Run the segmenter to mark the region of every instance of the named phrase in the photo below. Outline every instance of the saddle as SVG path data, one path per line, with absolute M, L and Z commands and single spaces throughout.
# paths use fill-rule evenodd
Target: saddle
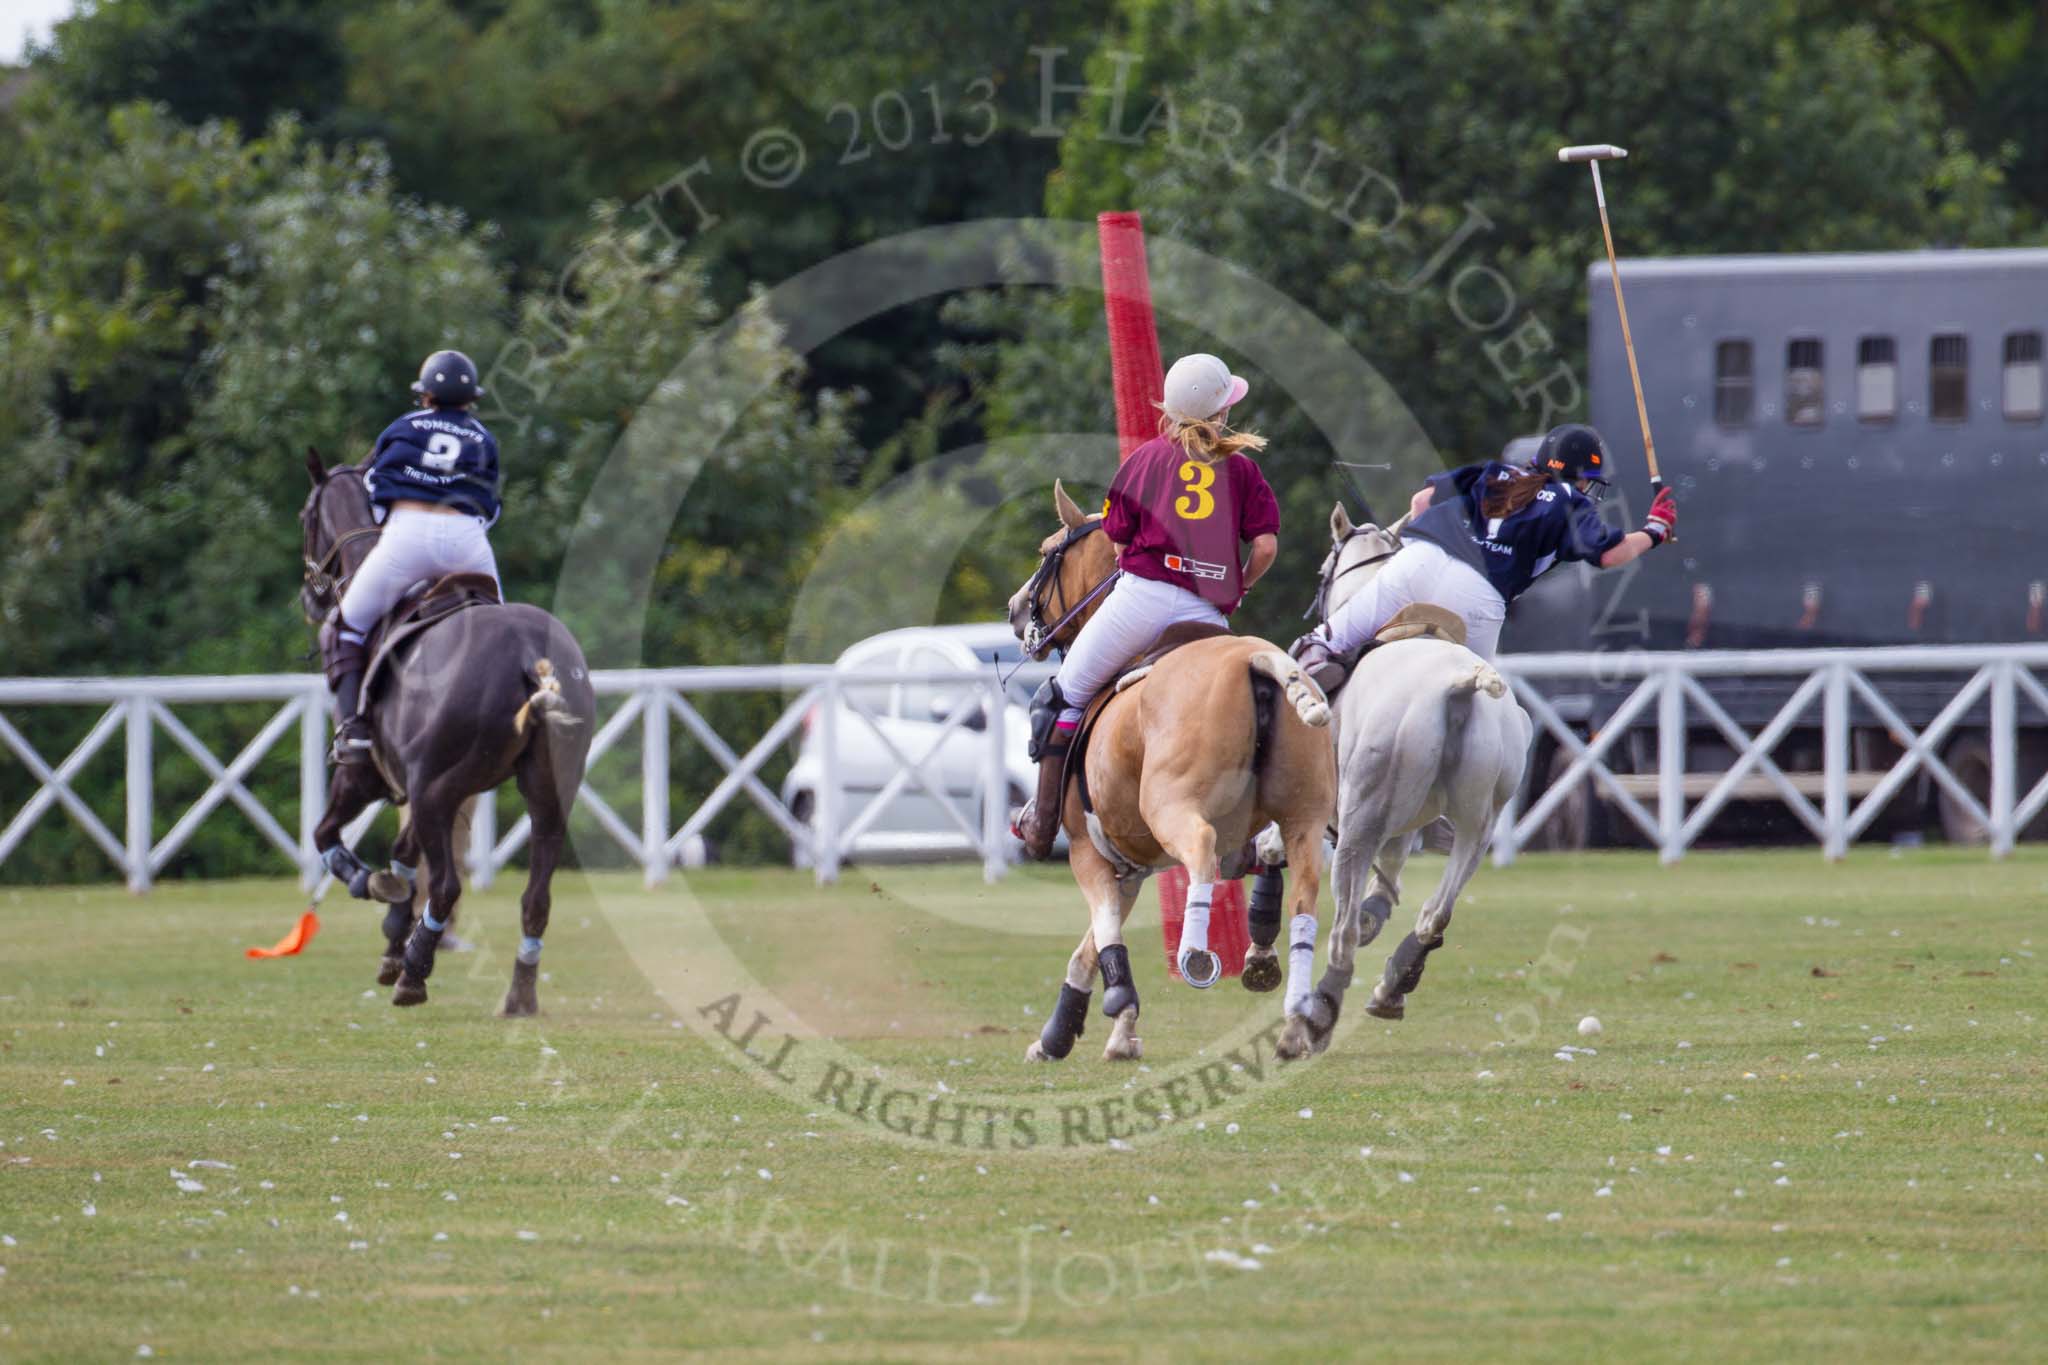
M 1467 632 L 1464 620 L 1456 613 L 1430 603 L 1414 603 L 1401 609 L 1380 630 L 1366 648 L 1412 638 L 1433 638 L 1460 645 L 1467 644 Z
M 1461 645 L 1468 641 L 1464 620 L 1453 611 L 1426 603 L 1413 603 L 1399 610 L 1374 637 L 1358 648 L 1336 658 L 1343 671 L 1343 680 L 1329 693 L 1332 698 L 1346 685 L 1364 657 L 1381 646 L 1403 640 L 1425 638 Z
M 487 574 L 457 573 L 415 583 L 367 636 L 364 648 L 368 661 L 360 691 L 360 706 L 366 715 L 379 682 L 400 649 L 430 627 L 459 612 L 475 606 L 503 604 L 496 584 Z

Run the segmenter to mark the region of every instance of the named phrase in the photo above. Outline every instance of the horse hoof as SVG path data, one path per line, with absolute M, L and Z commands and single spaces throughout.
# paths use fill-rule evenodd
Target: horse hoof
M 1283 971 L 1276 953 L 1269 951 L 1262 954 L 1255 951 L 1246 957 L 1241 976 L 1241 982 L 1246 990 L 1257 993 L 1267 993 L 1279 988 L 1283 979 Z
M 1405 1003 L 1400 1000 L 1383 1002 L 1375 996 L 1365 1007 L 1365 1012 L 1373 1017 L 1393 1021 L 1402 1020 L 1405 1016 Z
M 1177 964 L 1178 969 L 1186 984 L 1198 990 L 1206 990 L 1215 985 L 1222 973 L 1220 958 L 1214 953 L 1206 950 L 1190 949 L 1181 951 Z
M 1045 1051 L 1040 1041 L 1034 1039 L 1025 1052 L 1025 1058 L 1026 1062 L 1037 1062 L 1044 1063 L 1058 1060 Z
M 1312 1034 L 1305 1020 L 1298 1016 L 1289 1020 L 1286 1028 L 1275 1046 L 1275 1054 L 1280 1060 L 1287 1061 L 1301 1060 L 1310 1056 L 1313 1050 Z
M 1142 1041 L 1134 1036 L 1123 1044 L 1112 1042 L 1104 1047 L 1103 1059 L 1107 1062 L 1130 1061 L 1141 1060 L 1143 1055 Z
M 398 955 L 386 955 L 381 959 L 376 981 L 379 986 L 392 986 L 398 981 L 402 972 L 402 957 Z
M 429 996 L 425 982 L 417 980 L 408 974 L 401 974 L 393 991 L 391 1003 L 395 1006 L 404 1007 L 415 1006 L 426 1002 Z
M 413 899 L 414 889 L 405 879 L 387 869 L 379 869 L 370 874 L 366 884 L 367 898 L 387 904 L 405 904 Z

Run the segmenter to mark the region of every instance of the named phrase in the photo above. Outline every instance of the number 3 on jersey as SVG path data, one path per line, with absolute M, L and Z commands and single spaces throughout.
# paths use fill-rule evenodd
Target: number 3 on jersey
M 1175 511 L 1183 520 L 1200 520 L 1208 518 L 1215 509 L 1215 498 L 1210 491 L 1217 475 L 1213 465 L 1189 459 L 1178 468 L 1178 476 L 1185 481 L 1185 495 L 1176 500 Z
M 440 472 L 453 471 L 463 451 L 463 443 L 458 437 L 445 433 L 434 433 L 429 437 L 426 454 L 421 461 L 427 468 Z

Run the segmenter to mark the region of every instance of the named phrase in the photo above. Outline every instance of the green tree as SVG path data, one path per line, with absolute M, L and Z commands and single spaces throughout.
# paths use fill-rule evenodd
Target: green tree
M 1996 168 L 1974 155 L 1947 122 L 1926 54 L 1888 44 L 1863 24 L 1814 25 L 1791 3 L 1647 3 L 1624 8 L 1578 0 L 1515 7 L 1490 0 L 1297 5 L 1262 14 L 1168 0 L 1126 0 L 1117 36 L 1094 55 L 1090 84 L 1112 86 L 1120 51 L 1129 53 L 1122 129 L 1110 123 L 1112 96 L 1091 98 L 1074 113 L 1047 196 L 1053 214 L 1077 219 L 1111 207 L 1142 209 L 1151 232 L 1218 256 L 1314 311 L 1380 373 L 1449 463 L 1481 457 L 1550 418 L 1535 382 L 1559 360 L 1583 368 L 1584 268 L 1601 250 L 1583 171 L 1557 166 L 1553 153 L 1563 143 L 1621 140 L 1636 154 L 1608 177 L 1624 253 L 1870 249 L 2009 242 L 2015 223 Z M 1017 337 L 998 348 L 984 379 L 996 432 L 1102 426 L 1108 389 L 1099 298 L 1048 308 L 1038 301 L 980 314 L 984 324 Z M 1289 521 L 1275 583 L 1306 583 L 1325 545 L 1320 528 L 1333 496 L 1346 488 L 1327 441 L 1286 398 L 1293 375 L 1258 375 L 1241 420 L 1274 438 L 1265 461 Z M 1165 349 L 1231 349 L 1233 335 L 1259 320 L 1221 314 L 1198 329 L 1163 325 Z M 1264 590 L 1247 603 L 1246 627 L 1286 638 L 1299 603 Z M 1509 349 L 1505 374 L 1484 348 L 1533 317 L 1553 344 L 1527 360 Z M 1453 301 L 1445 288 L 1466 263 L 1486 267 L 1506 282 Z M 1366 483 L 1385 516 L 1422 470 L 1405 468 Z M 1456 241 L 1455 265 L 1429 273 L 1433 256 Z

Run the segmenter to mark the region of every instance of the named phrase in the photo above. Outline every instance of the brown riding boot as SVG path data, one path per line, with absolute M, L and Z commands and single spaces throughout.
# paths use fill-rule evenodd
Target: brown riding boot
M 1344 658 L 1333 651 L 1329 642 L 1319 631 L 1312 631 L 1297 639 L 1290 647 L 1288 652 L 1327 698 L 1332 700 L 1348 679 L 1350 670 Z
M 1047 741 L 1039 760 L 1037 794 L 1017 813 L 1011 832 L 1022 841 L 1024 857 L 1035 862 L 1048 859 L 1061 825 L 1065 763 L 1073 737 L 1073 731 L 1056 729 Z

